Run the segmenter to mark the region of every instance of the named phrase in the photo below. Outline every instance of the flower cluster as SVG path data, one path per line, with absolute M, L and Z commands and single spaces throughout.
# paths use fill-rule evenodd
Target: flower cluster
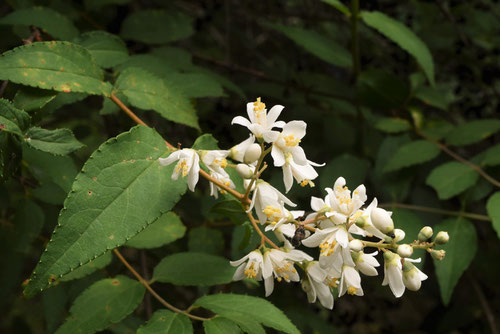
M 394 228 L 391 212 L 379 207 L 376 197 L 366 206 L 367 197 L 365 185 L 361 185 L 352 191 L 346 186 L 346 180 L 341 176 L 335 181 L 332 188 L 326 188 L 326 197 L 322 198 L 312 197 L 310 202 L 311 212 L 302 221 L 305 211 L 287 209 L 296 205 L 273 186 L 261 179 L 261 174 L 267 166 L 263 160 L 270 152 L 275 167 L 281 167 L 286 193 L 293 187 L 293 179 L 302 186 L 314 186 L 313 180 L 319 176 L 314 167 L 324 166 L 308 160 L 300 144 L 306 133 L 306 122 L 293 120 L 287 123 L 277 120 L 284 107 L 277 105 L 267 111 L 265 104 L 259 99 L 247 104 L 248 119 L 241 116 L 234 117 L 231 123 L 246 127 L 250 132 L 249 138 L 228 150 L 202 150 L 184 149 L 175 151 L 166 158 L 159 161 L 163 166 L 178 161 L 172 175 L 173 179 L 187 176 L 189 189 L 193 191 L 198 179 L 201 160 L 208 169 L 213 180 L 217 180 L 219 184 L 211 182 L 211 195 L 217 197 L 219 192 L 235 186 L 225 168 L 234 168 L 244 180 L 244 185 L 247 191 L 244 200 L 252 199 L 249 204 L 242 201 L 247 214 L 262 237 L 261 246 L 240 259 L 231 263 L 236 269 L 233 280 L 246 278 L 264 281 L 266 297 L 273 292 L 274 281 L 300 282 L 311 303 L 317 300 L 326 308 L 332 309 L 334 302 L 333 293 L 336 289 L 339 297 L 345 294 L 363 296 L 364 292 L 361 283 L 361 275 L 377 276 L 380 264 L 376 257 L 379 252 L 383 253 L 384 280 L 381 285 L 387 285 L 396 297 L 402 296 L 406 288 L 413 291 L 419 290 L 421 282 L 428 277 L 414 265 L 419 259 L 411 259 L 414 247 L 426 249 L 435 259 L 444 258 L 444 250 L 433 250 L 434 246 L 446 243 L 449 239 L 447 232 L 439 232 L 433 242 L 429 241 L 433 234 L 432 228 L 425 226 L 412 244 L 399 244 L 405 237 L 405 232 Z M 309 248 L 318 248 L 319 258 L 315 259 L 306 252 L 296 249 L 301 244 Z M 263 235 L 271 230 L 283 246 L 278 247 Z M 379 250 L 369 253 L 364 250 L 369 247 Z M 303 271 L 302 279 L 298 274 L 298 267 Z M 228 163 L 228 158 L 240 164 Z M 267 249 L 266 242 L 274 247 Z M 253 217 L 253 212 L 257 215 L 257 221 Z M 256 223 L 263 225 L 262 230 Z

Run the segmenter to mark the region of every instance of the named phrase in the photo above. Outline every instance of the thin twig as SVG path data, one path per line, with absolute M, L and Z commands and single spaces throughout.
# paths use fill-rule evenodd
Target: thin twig
M 151 294 L 154 297 L 163 305 L 176 313 L 180 313 L 185 315 L 192 319 L 197 320 L 204 321 L 209 320 L 209 318 L 205 318 L 193 315 L 172 305 L 163 299 L 149 284 L 128 262 L 116 248 L 113 251 L 118 258 L 136 278 Z
M 485 221 L 492 221 L 491 218 L 485 215 L 478 214 L 465 212 L 456 211 L 427 207 L 407 204 L 399 203 L 386 203 L 378 205 L 379 207 L 386 208 L 400 208 L 412 210 L 437 214 L 462 217 L 476 220 Z
M 267 243 L 271 246 L 276 249 L 279 249 L 279 247 L 275 244 L 266 236 L 264 234 L 258 226 L 256 221 L 251 212 L 247 212 L 247 216 L 248 216 L 255 230 L 257 231 L 261 238 L 262 242 L 266 242 Z M 249 209 L 247 208 L 246 208 L 247 210 Z

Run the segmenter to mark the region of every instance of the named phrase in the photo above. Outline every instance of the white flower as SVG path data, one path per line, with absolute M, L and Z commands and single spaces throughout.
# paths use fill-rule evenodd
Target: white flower
M 395 296 L 397 298 L 401 297 L 405 290 L 405 286 L 403 282 L 403 278 L 401 258 L 399 255 L 389 251 L 385 251 L 384 254 L 384 270 L 385 276 L 382 284 L 383 286 L 388 285 Z
M 359 210 L 355 213 L 353 217 L 351 217 L 356 223 L 356 225 L 366 232 L 368 236 L 374 236 L 382 240 L 384 240 L 386 236 L 373 225 L 371 219 L 371 214 L 372 210 L 376 208 L 378 204 L 377 198 L 374 198 L 368 207 L 363 210 Z M 357 234 L 359 233 L 353 232 Z
M 211 171 L 224 176 L 229 177 L 226 171 L 224 170 L 227 166 L 227 162 L 226 157 L 229 155 L 230 151 L 226 150 L 204 150 L 200 152 L 201 161 L 207 166 L 207 168 Z
M 371 212 L 371 220 L 374 226 L 383 233 L 388 234 L 393 232 L 394 230 L 394 224 L 392 218 L 391 219 L 392 212 L 386 211 L 385 209 L 379 208 L 374 208 Z
M 326 271 L 322 269 L 317 261 L 315 261 L 308 264 L 305 270 L 307 277 L 302 280 L 302 286 L 303 290 L 307 293 L 308 301 L 313 304 L 316 300 L 318 298 L 322 306 L 328 309 L 333 309 L 334 299 L 329 286 L 326 282 L 328 275 Z
M 287 282 L 293 281 L 298 282 L 300 279 L 298 274 L 294 266 L 294 262 L 313 261 L 312 257 L 301 251 L 297 250 L 293 250 L 286 252 L 276 249 L 271 249 L 264 253 L 263 259 L 264 263 L 263 270 L 263 277 L 265 285 L 266 297 L 272 293 L 274 288 L 274 276 L 280 283 L 283 279 Z
M 210 176 L 219 181 L 228 187 L 235 189 L 235 185 L 226 172 L 226 175 L 225 175 L 213 172 L 210 173 Z M 218 198 L 218 194 L 220 191 L 223 195 L 226 191 L 218 186 L 214 183 L 210 181 L 210 195 L 216 197 L 214 198 Z
M 193 192 L 199 178 L 199 169 L 200 171 L 199 161 L 200 159 L 197 152 L 192 149 L 183 149 L 174 152 L 170 154 L 167 158 L 159 158 L 159 163 L 164 166 L 168 166 L 175 161 L 178 160 L 178 162 L 172 174 L 172 179 L 177 180 L 180 174 L 183 177 L 188 176 L 188 187 Z
M 248 119 L 241 116 L 234 117 L 231 124 L 238 124 L 246 127 L 258 138 L 263 138 L 267 142 L 273 142 L 278 137 L 278 132 L 271 130 L 275 127 L 282 128 L 285 122 L 280 121 L 276 121 L 284 107 L 280 105 L 276 105 L 270 109 L 269 114 L 267 112 L 265 104 L 261 102 L 260 98 L 257 98 L 258 101 L 247 103 L 247 109 Z
M 262 253 L 258 250 L 254 250 L 239 260 L 235 261 L 230 261 L 231 266 L 238 266 L 238 267 L 233 276 L 233 281 L 241 280 L 245 277 L 255 279 L 258 281 L 262 280 L 263 258 Z M 247 264 L 244 262 L 248 260 Z
M 379 262 L 374 258 L 379 253 L 375 251 L 375 252 L 370 254 L 366 254 L 363 252 L 352 253 L 355 264 L 356 269 L 365 275 L 370 276 L 377 276 L 378 274 L 376 267 L 380 266 Z
M 422 281 L 429 277 L 421 271 L 414 265 L 406 259 L 403 266 L 403 282 L 406 288 L 412 291 L 417 291 L 420 289 Z
M 242 162 L 244 161 L 244 157 L 247 149 L 255 142 L 255 137 L 252 135 L 250 135 L 249 138 L 231 148 L 230 151 L 229 157 L 237 161 Z
M 363 290 L 361 286 L 361 278 L 357 270 L 352 266 L 344 265 L 342 269 L 342 274 L 340 284 L 339 293 L 339 297 L 345 294 L 346 292 L 351 295 L 363 296 Z
M 350 217 L 353 222 L 357 217 L 354 216 L 365 202 L 367 198 L 366 193 L 366 188 L 362 185 L 358 186 L 353 192 L 352 197 L 349 189 L 345 186 L 346 182 L 343 177 L 339 177 L 336 181 L 333 189 L 329 188 L 325 189 L 328 194 L 325 201 L 334 212 L 327 212 L 325 215 L 331 219 L 334 223 L 339 224 L 347 223 Z
M 264 224 L 268 219 L 268 214 L 264 213 L 264 209 L 269 211 L 274 210 L 277 212 L 281 212 L 282 211 L 281 207 L 285 204 L 295 207 L 297 205 L 295 204 L 268 183 L 261 180 L 258 180 L 255 185 L 255 189 L 253 190 L 253 194 L 251 204 L 247 212 L 250 212 L 255 206 L 256 213 L 258 217 L 261 224 Z
M 318 174 L 312 166 L 320 167 L 326 164 L 318 164 L 307 160 L 305 165 L 301 165 L 297 164 L 293 159 L 293 155 L 289 152 L 285 152 L 285 163 L 282 167 L 283 173 L 283 179 L 287 193 L 290 190 L 293 184 L 293 178 L 303 187 L 307 185 L 314 186 L 313 180 L 317 178 Z
M 273 144 L 271 153 L 276 167 L 282 167 L 286 162 L 285 154 L 290 153 L 297 164 L 301 165 L 305 165 L 308 163 L 303 149 L 298 145 L 306 133 L 306 123 L 302 121 L 292 121 L 285 124 L 282 131 L 275 140 Z

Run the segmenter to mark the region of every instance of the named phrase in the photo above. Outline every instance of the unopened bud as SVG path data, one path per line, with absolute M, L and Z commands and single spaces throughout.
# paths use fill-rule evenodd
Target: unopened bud
M 392 261 L 399 257 L 398 255 L 390 251 L 385 251 L 383 255 L 385 263 L 386 261 L 387 263 Z
M 355 223 L 358 227 L 363 228 L 367 225 L 367 222 L 365 216 L 362 216 L 358 217 L 355 221 Z
M 420 231 L 418 235 L 418 240 L 423 242 L 428 240 L 428 239 L 432 237 L 433 233 L 433 229 L 429 226 L 424 226 Z
M 252 144 L 246 149 L 244 157 L 244 162 L 247 163 L 252 163 L 259 159 L 261 155 L 262 151 L 262 150 L 259 144 L 253 143 L 255 144 Z
M 436 244 L 441 245 L 446 244 L 449 240 L 449 236 L 448 232 L 442 231 L 441 231 L 436 235 L 435 242 Z
M 253 173 L 253 172 L 249 166 L 245 164 L 238 164 L 236 168 L 236 170 L 240 176 L 244 179 L 248 179 L 252 177 Z
M 405 237 L 405 232 L 403 230 L 399 229 L 395 229 L 394 232 L 394 241 L 397 242 L 398 242 L 404 239 Z
M 412 291 L 417 291 L 420 289 L 422 280 L 426 279 L 427 278 L 425 274 L 421 273 L 411 262 L 407 261 L 405 261 L 403 265 L 403 283 L 405 287 Z
M 349 242 L 349 247 L 352 251 L 357 252 L 361 251 L 362 250 L 364 246 L 362 242 L 358 239 L 354 239 Z
M 439 261 L 443 260 L 446 254 L 447 253 L 443 250 L 434 250 L 434 249 L 430 251 L 431 255 L 435 260 Z
M 386 234 L 391 234 L 394 230 L 394 224 L 389 212 L 381 208 L 376 208 L 371 211 L 371 219 L 374 226 L 383 233 Z
M 403 244 L 398 246 L 397 251 L 400 256 L 404 258 L 409 257 L 413 254 L 413 247 L 407 244 Z

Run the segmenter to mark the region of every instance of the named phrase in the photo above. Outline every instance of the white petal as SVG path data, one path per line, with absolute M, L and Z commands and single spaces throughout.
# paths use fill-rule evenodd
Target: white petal
M 274 105 L 269 111 L 267 115 L 267 123 L 270 128 L 276 121 L 279 116 L 284 108 L 284 106 L 280 105 Z
M 176 151 L 172 153 L 166 158 L 160 158 L 158 159 L 160 164 L 163 166 L 167 166 L 174 162 L 174 161 L 178 160 L 180 155 L 180 151 Z
M 293 177 L 290 164 L 285 164 L 282 166 L 283 174 L 283 180 L 285 187 L 286 192 L 288 192 L 291 188 L 293 184 Z
M 325 239 L 326 235 L 325 233 L 322 233 L 322 230 L 316 230 L 316 232 L 309 237 L 303 240 L 302 243 L 304 246 L 312 248 L 314 247 L 318 247 L 323 241 Z
M 283 166 L 286 162 L 284 155 L 282 150 L 280 149 L 275 145 L 273 145 L 271 153 L 272 156 L 274 161 L 274 166 L 279 167 Z
M 264 279 L 265 289 L 265 296 L 267 297 L 272 294 L 272 293 L 274 289 L 274 277 L 271 276 Z
M 249 258 L 250 254 L 250 253 L 246 255 L 240 259 L 235 261 L 230 261 L 230 264 L 233 266 L 237 266 L 241 264 L 247 260 Z
M 276 141 L 278 138 L 280 133 L 276 131 L 265 131 L 262 133 L 264 141 L 268 143 L 272 143 Z
M 245 264 L 241 264 L 237 269 L 234 274 L 232 279 L 233 281 L 237 281 L 243 279 L 245 276 L 244 271 L 245 273 Z
M 295 162 L 300 165 L 304 165 L 307 164 L 307 159 L 303 149 L 299 146 L 295 146 L 291 151 Z
M 199 158 L 198 154 L 195 154 L 194 159 L 193 165 L 190 170 L 188 176 L 188 186 L 191 191 L 194 191 L 197 183 L 199 179 L 199 173 L 200 169 L 199 162 Z
M 319 300 L 322 306 L 328 309 L 333 309 L 334 303 L 334 299 L 329 287 L 325 284 L 321 283 L 320 284 L 316 284 L 316 290 L 318 297 Z
M 316 262 L 311 264 L 307 267 L 307 273 L 310 278 L 315 281 L 319 282 L 323 282 L 326 278 L 327 275 L 325 271 L 320 267 L 319 263 Z
M 305 136 L 307 124 L 303 121 L 289 121 L 283 128 L 283 135 L 285 136 L 291 134 L 293 134 L 295 138 L 301 139 Z
M 320 198 L 312 196 L 311 199 L 311 208 L 315 211 L 319 211 L 325 207 L 325 202 Z
M 247 119 L 241 116 L 238 116 L 234 117 L 231 123 L 232 125 L 235 124 L 241 125 L 246 127 L 248 128 L 251 124 L 251 122 Z
M 282 128 L 287 124 L 283 121 L 278 121 L 273 124 L 272 123 L 272 127 Z M 271 128 L 271 125 L 270 126 Z
M 389 265 L 387 269 L 387 274 L 389 282 L 389 285 L 391 290 L 395 296 L 397 298 L 401 297 L 404 293 L 405 289 L 402 278 L 402 273 L 401 269 L 395 266 L 391 265 Z
M 263 255 L 263 259 L 262 276 L 265 280 L 266 279 L 272 276 L 273 272 L 273 268 L 271 260 L 269 254 L 270 250 Z

